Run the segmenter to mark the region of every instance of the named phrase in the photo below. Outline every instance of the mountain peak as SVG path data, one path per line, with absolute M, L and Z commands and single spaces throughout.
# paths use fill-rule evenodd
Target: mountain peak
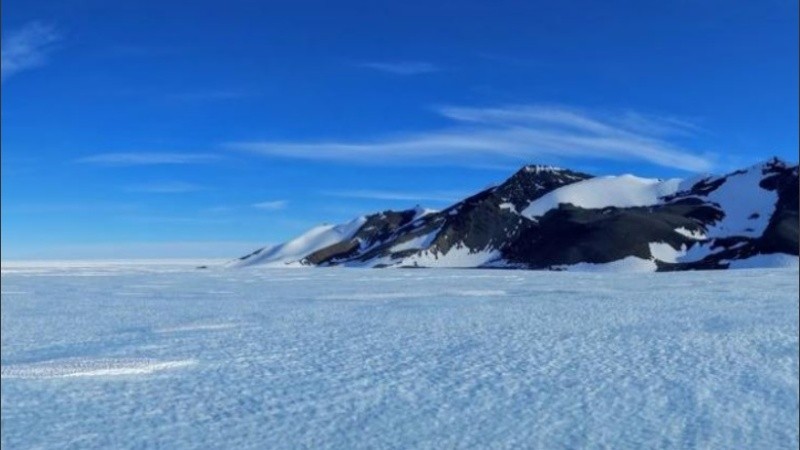
M 567 171 L 567 169 L 555 166 L 549 165 L 541 165 L 535 164 L 537 165 L 526 165 L 521 168 L 519 172 L 532 173 L 555 173 Z
M 568 184 L 593 177 L 591 175 L 549 165 L 525 165 L 501 184 L 494 189 L 494 194 L 503 199 L 503 201 L 511 203 L 519 210 L 523 209 L 532 201 L 552 190 Z
M 554 182 L 559 185 L 577 181 L 584 179 L 591 178 L 592 175 L 555 166 L 547 165 L 540 165 L 526 165 L 521 168 L 498 187 L 502 188 L 504 185 L 521 183 L 528 184 L 532 183 L 535 185 L 550 184 L 550 182 Z
M 792 164 L 774 155 L 773 157 L 758 165 L 765 169 L 787 169 L 799 166 L 796 164 Z

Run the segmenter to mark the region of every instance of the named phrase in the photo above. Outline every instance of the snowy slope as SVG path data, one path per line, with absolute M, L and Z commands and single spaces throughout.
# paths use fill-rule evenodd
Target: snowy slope
M 767 179 L 779 177 L 782 172 L 785 180 L 793 178 L 785 175 L 793 170 L 780 161 L 774 159 L 769 161 L 721 176 L 701 176 L 682 182 L 677 193 L 666 199 L 666 203 L 687 202 L 700 202 L 717 211 L 716 215 L 703 223 L 702 228 L 697 230 L 676 229 L 675 231 L 698 242 L 696 246 L 688 242 L 678 249 L 662 242 L 650 243 L 650 249 L 654 258 L 661 261 L 675 263 L 689 263 L 712 259 L 729 268 L 750 267 L 777 267 L 781 265 L 774 261 L 796 261 L 797 257 L 775 252 L 771 247 L 764 251 L 756 245 L 763 238 L 772 218 L 778 213 L 779 191 Z M 793 168 L 795 184 L 797 181 L 797 166 Z M 797 212 L 794 204 L 795 218 Z
M 366 217 L 362 216 L 344 224 L 334 225 L 324 225 L 318 226 L 290 241 L 276 246 L 265 248 L 244 258 L 229 263 L 233 267 L 240 267 L 257 265 L 267 267 L 301 266 L 303 258 L 316 251 L 352 237 L 366 221 Z
M 774 210 L 778 197 L 777 192 L 761 188 L 760 183 L 763 179 L 763 165 L 757 165 L 740 172 L 735 172 L 725 177 L 707 179 L 706 183 L 713 183 L 718 180 L 722 182 L 720 186 L 709 193 L 705 198 L 709 201 L 717 204 L 724 213 L 724 218 L 707 231 L 707 237 L 745 236 L 750 237 L 758 237 L 763 233 Z
M 573 183 L 550 192 L 532 203 L 522 211 L 522 215 L 531 218 L 543 215 L 560 204 L 571 204 L 579 207 L 596 209 L 613 206 L 620 207 L 646 206 L 659 203 L 661 197 L 675 193 L 681 181 L 680 179 L 672 179 L 664 181 L 655 179 L 642 178 L 626 174 L 627 175 L 599 177 Z

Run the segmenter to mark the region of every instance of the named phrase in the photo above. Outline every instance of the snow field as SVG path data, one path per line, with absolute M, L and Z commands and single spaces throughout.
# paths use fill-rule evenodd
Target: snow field
M 2 448 L 518 448 L 796 448 L 798 444 L 798 269 L 643 274 L 612 274 L 479 270 L 367 270 L 345 269 L 144 271 L 139 269 L 41 268 L 34 272 L 3 271 L 2 280 Z M 118 290 L 138 295 L 114 296 Z

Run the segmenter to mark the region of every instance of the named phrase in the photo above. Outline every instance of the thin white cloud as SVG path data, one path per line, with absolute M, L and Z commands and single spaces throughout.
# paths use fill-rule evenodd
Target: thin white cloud
M 441 67 L 428 62 L 412 61 L 403 61 L 401 62 L 367 62 L 358 64 L 358 66 L 396 75 L 414 75 L 430 73 L 441 71 Z
M 267 201 L 256 203 L 252 205 L 255 208 L 263 210 L 269 210 L 271 211 L 283 209 L 287 206 L 288 202 L 285 200 L 274 200 L 270 201 Z
M 337 190 L 335 191 L 322 191 L 321 194 L 328 196 L 350 198 L 384 200 L 413 201 L 452 202 L 460 199 L 469 194 L 463 192 L 443 191 L 421 192 L 394 191 L 378 190 Z
M 492 108 L 446 107 L 437 109 L 437 113 L 453 121 L 454 126 L 426 132 L 360 142 L 277 142 L 273 141 L 237 142 L 226 144 L 229 148 L 264 155 L 313 160 L 321 160 L 370 164 L 397 164 L 402 165 L 421 164 L 467 166 L 485 163 L 525 163 L 569 159 L 590 159 L 624 161 L 635 161 L 696 172 L 709 171 L 713 166 L 712 157 L 683 147 L 667 140 L 672 136 L 689 132 L 689 126 L 651 116 L 637 121 L 630 120 L 630 116 L 594 113 L 561 106 L 543 105 L 526 105 Z
M 39 22 L 31 22 L 22 27 L 7 34 L 2 39 L 0 80 L 4 81 L 9 77 L 22 71 L 46 64 L 48 55 L 56 43 L 62 38 L 53 27 Z
M 628 111 L 620 116 L 619 123 L 623 126 L 640 132 L 658 136 L 690 136 L 705 131 L 702 127 L 695 123 L 686 120 L 668 116 L 660 117 L 642 114 L 634 111 Z
M 76 162 L 80 163 L 110 166 L 128 166 L 151 165 L 192 164 L 210 163 L 220 159 L 219 155 L 200 153 L 163 153 L 141 152 L 129 152 L 125 153 L 106 153 L 91 155 L 77 159 Z
M 177 194 L 182 193 L 196 192 L 204 189 L 204 187 L 195 184 L 183 182 L 159 182 L 153 183 L 140 184 L 127 187 L 127 191 L 131 192 L 148 193 Z

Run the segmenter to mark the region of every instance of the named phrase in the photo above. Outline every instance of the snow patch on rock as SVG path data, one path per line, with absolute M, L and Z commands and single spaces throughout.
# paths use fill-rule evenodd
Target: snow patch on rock
M 777 192 L 764 189 L 758 184 L 764 178 L 759 165 L 741 173 L 730 174 L 722 185 L 708 194 L 706 198 L 710 201 L 717 204 L 725 214 L 724 218 L 711 227 L 707 233 L 709 237 L 720 237 L 735 236 L 758 237 L 762 235 L 768 224 L 778 199 Z
M 433 251 L 426 250 L 403 259 L 401 266 L 436 267 L 460 268 L 471 267 L 479 267 L 499 258 L 501 255 L 500 251 L 495 249 L 489 250 L 474 251 L 464 246 L 451 248 L 448 252 L 443 254 Z
M 639 258 L 634 256 L 630 256 L 625 258 L 607 263 L 587 263 L 583 262 L 578 264 L 554 266 L 550 269 L 559 270 L 581 272 L 645 272 L 643 273 L 655 272 L 657 268 L 656 263 L 652 260 Z
M 698 240 L 702 240 L 706 239 L 706 234 L 701 231 L 697 230 L 691 230 L 681 227 L 674 230 L 675 232 L 691 239 Z
M 652 256 L 655 259 L 663 262 L 674 263 L 678 262 L 680 258 L 686 255 L 686 249 L 685 245 L 682 245 L 681 249 L 676 249 L 667 243 L 661 242 L 654 242 L 649 244 L 649 249 Z

